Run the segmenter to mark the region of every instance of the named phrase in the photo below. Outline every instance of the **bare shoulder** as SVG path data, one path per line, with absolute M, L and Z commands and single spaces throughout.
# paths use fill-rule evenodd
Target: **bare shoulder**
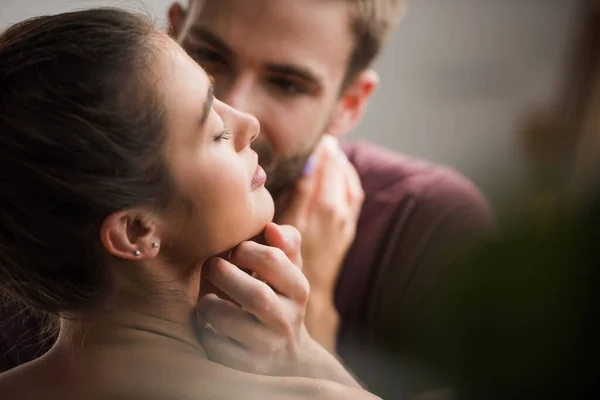
M 0 375 L 0 391 L 2 400 L 18 399 L 29 400 L 44 398 L 49 400 L 102 399 L 120 398 L 134 400 L 148 400 L 169 398 L 235 400 L 278 400 L 282 399 L 297 400 L 306 399 L 333 400 L 342 399 L 373 400 L 378 398 L 365 391 L 346 387 L 332 382 L 312 379 L 262 376 L 236 371 L 209 361 L 183 355 L 173 357 L 150 355 L 145 358 L 128 356 L 105 352 L 110 362 L 106 366 L 94 359 L 78 360 L 76 368 L 70 368 L 66 364 L 57 369 L 57 365 L 37 360 L 21 366 Z M 89 365 L 95 365 L 90 370 Z
M 295 400 L 306 399 L 333 400 L 342 399 L 375 400 L 380 398 L 362 389 L 348 387 L 331 381 L 302 378 L 262 377 L 253 377 L 254 390 L 258 389 L 255 396 L 250 397 L 253 399 L 267 400 L 286 399 Z
M 10 399 L 15 399 L 19 398 L 19 394 L 16 389 L 18 385 L 15 379 L 14 372 L 15 371 L 11 370 L 0 374 L 0 393 L 2 393 L 3 398 Z
M 362 389 L 348 387 L 334 382 L 326 381 L 320 381 L 316 384 L 316 388 L 312 389 L 314 397 L 310 398 L 331 399 L 346 399 L 369 400 L 381 400 L 379 397 Z
M 0 391 L 2 399 L 11 400 L 9 399 L 30 400 L 43 398 L 51 400 L 58 397 L 53 396 L 53 389 L 46 384 L 42 371 L 35 361 L 20 366 L 0 374 Z M 61 397 L 66 400 L 68 397 Z

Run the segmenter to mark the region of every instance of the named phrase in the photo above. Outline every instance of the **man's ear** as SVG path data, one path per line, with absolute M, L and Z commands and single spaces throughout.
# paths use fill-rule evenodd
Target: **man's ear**
M 110 215 L 105 219 L 101 227 L 100 234 L 101 242 L 108 253 L 116 257 L 128 260 L 142 260 L 157 257 L 160 246 L 160 238 L 158 234 L 158 227 L 155 219 L 151 217 L 148 213 L 144 213 L 134 210 L 118 211 Z
M 362 119 L 366 111 L 368 102 L 379 83 L 379 75 L 371 68 L 360 73 L 357 77 L 340 98 L 337 109 L 330 123 L 327 133 L 339 138 L 344 136 L 356 128 Z
M 168 33 L 174 40 L 179 42 L 179 37 L 183 30 L 187 12 L 180 3 L 176 2 L 169 7 L 168 12 Z

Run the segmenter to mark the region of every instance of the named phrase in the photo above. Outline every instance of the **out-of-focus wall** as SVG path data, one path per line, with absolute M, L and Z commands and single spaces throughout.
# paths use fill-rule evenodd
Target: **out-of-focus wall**
M 528 186 L 527 170 L 519 146 L 517 132 L 520 118 L 526 108 L 551 97 L 556 88 L 573 31 L 572 23 L 577 0 L 412 0 L 405 19 L 376 65 L 382 77 L 382 85 L 376 93 L 366 118 L 352 137 L 365 138 L 408 154 L 451 165 L 472 179 L 496 205 L 526 195 Z M 1 0 L 0 27 L 34 15 L 100 5 L 133 7 L 138 10 L 147 9 L 163 26 L 169 0 L 130 1 L 88 0 Z
M 519 146 L 518 128 L 526 108 L 553 97 L 558 86 L 572 39 L 578 0 L 412 0 L 405 19 L 376 65 L 384 83 L 376 95 L 365 120 L 355 135 L 369 138 L 399 151 L 452 165 L 476 182 L 496 204 L 517 199 L 525 193 L 528 187 L 527 167 Z

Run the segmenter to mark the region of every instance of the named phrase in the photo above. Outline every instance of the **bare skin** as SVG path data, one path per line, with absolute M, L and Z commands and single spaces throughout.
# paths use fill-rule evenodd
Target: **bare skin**
M 136 327 L 115 325 L 110 330 L 110 340 L 90 340 L 83 348 L 63 343 L 42 358 L 0 375 L 0 391 L 5 399 L 46 399 L 50 400 L 109 399 L 240 399 L 340 399 L 374 399 L 377 398 L 359 389 L 350 388 L 333 382 L 306 378 L 289 378 L 262 376 L 236 371 L 208 360 L 201 347 L 187 343 L 174 336 L 174 330 L 166 333 L 164 321 L 140 318 Z
M 257 120 L 227 106 L 211 96 L 211 82 L 202 69 L 174 42 L 163 34 L 153 39 L 160 41 L 155 58 L 166 110 L 170 115 L 165 151 L 178 192 L 186 198 L 185 211 L 174 206 L 162 213 L 143 208 L 118 211 L 106 217 L 100 232 L 100 241 L 111 258 L 106 266 L 114 275 L 115 299 L 111 306 L 62 314 L 59 338 L 52 349 L 43 357 L 0 375 L 0 392 L 3 398 L 28 399 L 250 399 L 375 398 L 359 387 L 341 365 L 306 333 L 304 322 L 308 285 L 301 272 L 300 237 L 282 240 L 299 234 L 269 223 L 273 216 L 273 202 L 257 175 L 257 157 L 249 145 L 259 133 Z M 198 302 L 204 291 L 203 271 L 211 283 L 237 302 L 230 305 L 250 312 L 257 321 L 252 327 L 271 335 L 276 345 L 265 358 L 253 341 L 242 342 L 246 366 L 216 364 L 211 358 L 228 364 L 218 346 L 203 346 L 207 339 L 198 337 Z M 219 338 L 229 341 L 238 337 L 221 319 L 225 314 L 218 312 L 203 316 L 222 328 Z M 231 260 L 260 275 L 266 282 L 251 277 L 218 255 L 229 254 L 234 249 Z M 246 241 L 261 232 L 265 233 L 268 246 Z

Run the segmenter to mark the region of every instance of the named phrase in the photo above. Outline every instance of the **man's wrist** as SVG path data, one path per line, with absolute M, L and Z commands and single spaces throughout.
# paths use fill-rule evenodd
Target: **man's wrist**
M 307 318 L 310 318 L 319 322 L 324 319 L 328 321 L 333 318 L 336 323 L 339 321 L 339 315 L 334 303 L 333 290 L 329 291 L 325 290 L 317 290 L 311 289 L 309 299 L 307 305 Z
M 340 317 L 335 307 L 332 295 L 327 295 L 321 292 L 311 292 L 307 308 L 306 316 L 305 320 L 308 331 L 312 337 L 316 340 L 331 353 L 335 354 L 336 350 L 337 333 L 339 327 Z

